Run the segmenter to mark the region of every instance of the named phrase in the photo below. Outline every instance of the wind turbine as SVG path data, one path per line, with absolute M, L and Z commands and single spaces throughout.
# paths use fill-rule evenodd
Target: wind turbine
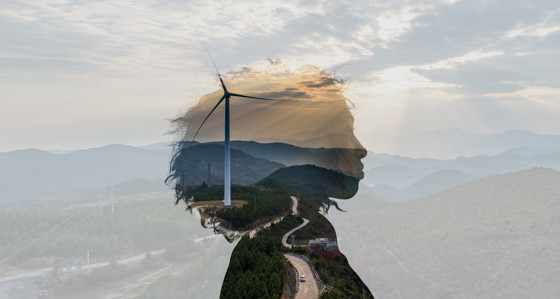
M 231 189 L 230 166 L 230 113 L 229 102 L 231 97 L 236 97 L 252 99 L 272 101 L 288 101 L 286 100 L 282 100 L 250 96 L 229 92 L 226 87 L 223 81 L 216 65 L 208 49 L 203 45 L 211 59 L 222 87 L 224 94 L 203 121 L 192 139 L 191 144 L 192 145 L 202 127 L 210 116 L 222 102 L 225 102 L 225 118 L 224 145 L 225 149 L 224 164 L 224 206 L 231 206 Z

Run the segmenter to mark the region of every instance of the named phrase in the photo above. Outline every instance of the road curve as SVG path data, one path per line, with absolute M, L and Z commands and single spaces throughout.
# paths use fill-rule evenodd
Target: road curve
M 282 243 L 284 247 L 291 248 L 291 245 L 287 243 L 287 238 L 296 231 L 302 228 L 308 224 L 309 222 L 309 220 L 304 218 L 301 218 L 305 221 L 302 224 L 296 227 L 285 234 L 282 239 Z
M 284 255 L 297 271 L 298 275 L 298 289 L 295 295 L 295 299 L 312 299 L 319 298 L 319 291 L 318 284 L 314 277 L 311 269 L 309 264 L 304 260 L 298 257 L 288 254 L 284 254 Z M 306 275 L 306 282 L 299 282 L 299 275 Z

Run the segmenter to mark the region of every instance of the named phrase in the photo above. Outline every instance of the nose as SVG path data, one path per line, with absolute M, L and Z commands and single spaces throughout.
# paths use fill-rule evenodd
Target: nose
M 362 148 L 363 149 L 355 149 L 355 156 L 359 159 L 361 160 L 362 159 L 366 157 L 367 155 L 367 150 Z

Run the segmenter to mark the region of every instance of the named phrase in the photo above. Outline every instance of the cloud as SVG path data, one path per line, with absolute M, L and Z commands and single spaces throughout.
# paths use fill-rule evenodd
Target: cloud
M 419 101 L 454 102 L 462 106 L 469 98 L 482 109 L 484 101 L 492 101 L 530 103 L 530 94 L 515 93 L 531 86 L 554 89 L 560 87 L 557 77 L 560 43 L 557 1 L 522 2 L 500 1 L 408 1 L 346 3 L 338 1 L 188 1 L 164 1 L 140 2 L 128 0 L 118 2 L 54 0 L 42 1 L 2 1 L 0 13 L 0 84 L 5 102 L 56 107 L 60 102 L 81 103 L 75 109 L 91 114 L 104 112 L 88 110 L 86 98 L 102 106 L 115 107 L 115 113 L 125 117 L 146 119 L 145 130 L 165 118 L 184 110 L 197 99 L 215 89 L 212 66 L 200 42 L 205 41 L 222 73 L 245 68 L 258 69 L 266 58 L 281 59 L 285 67 L 293 70 L 308 64 L 314 64 L 348 79 L 345 94 L 359 107 L 353 112 L 360 116 L 360 107 L 374 108 L 381 102 L 392 109 L 390 115 L 406 115 L 405 111 Z M 24 124 L 28 118 L 41 119 L 40 111 L 27 115 L 21 105 L 13 104 L 0 113 L 6 123 Z M 64 109 L 51 108 L 52 119 L 64 118 Z M 397 122 L 409 122 L 406 117 L 385 120 L 398 127 Z M 313 81 L 309 87 L 325 88 L 330 83 Z M 299 92 L 283 85 L 277 92 Z M 128 104 L 145 108 L 143 112 L 127 108 Z M 80 120 L 67 124 L 79 127 Z M 423 127 L 421 123 L 402 126 Z M 445 127 L 452 124 L 441 122 L 438 126 Z M 31 136 L 36 132 L 24 131 Z M 158 124 L 164 133 L 167 129 Z
M 556 17 L 560 12 L 558 9 L 547 14 L 540 22 L 530 25 L 520 24 L 516 26 L 516 28 L 506 32 L 506 38 L 512 39 L 517 38 L 544 38 L 559 31 L 560 31 L 560 24 L 558 24 L 558 18 Z
M 510 100 L 516 99 L 520 99 L 534 103 L 544 107 L 548 109 L 560 110 L 560 102 L 557 100 L 560 99 L 560 88 L 554 88 L 538 86 L 527 86 L 526 88 L 512 92 L 508 92 L 493 94 L 485 94 L 485 96 L 493 98 L 502 98 Z

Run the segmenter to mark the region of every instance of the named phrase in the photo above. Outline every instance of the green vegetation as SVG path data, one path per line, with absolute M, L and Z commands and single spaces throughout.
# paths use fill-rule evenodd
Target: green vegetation
M 283 220 L 278 223 L 272 224 L 268 229 L 263 231 L 262 233 L 275 238 L 282 239 L 283 235 L 295 227 L 303 223 L 303 219 L 301 217 L 292 215 L 287 215 Z
M 325 282 L 335 288 L 326 296 L 332 296 L 327 298 L 338 298 L 341 294 L 345 294 L 343 298 L 361 298 L 366 295 L 366 298 L 372 298 L 371 292 L 349 265 L 346 257 L 337 250 L 331 251 L 310 251 L 305 248 L 299 247 L 294 250 L 297 253 L 307 255 L 321 278 Z M 320 207 L 324 205 L 324 201 L 316 196 L 306 193 L 299 198 L 299 216 L 288 216 L 281 222 L 272 226 L 263 232 L 263 234 L 272 236 L 278 239 L 286 232 L 297 226 L 302 222 L 301 218 L 305 218 L 310 221 L 308 225 L 296 232 L 296 243 L 306 245 L 310 239 L 322 237 L 329 238 L 336 241 L 336 233 L 331 223 L 319 211 Z M 267 187 L 275 186 L 279 188 L 286 188 L 283 184 L 273 180 L 266 180 Z M 322 169 L 318 169 L 319 172 L 324 173 Z M 309 167 L 304 167 L 305 170 L 309 170 Z M 297 169 L 297 167 L 289 167 L 293 169 Z
M 366 296 L 365 298 L 373 298 L 367 287 L 349 265 L 345 256 L 336 250 L 337 251 L 324 251 L 319 254 L 317 252 L 313 251 L 309 256 L 315 269 L 319 274 L 322 281 L 334 287 L 334 292 L 339 292 L 345 295 L 345 298 L 362 298 Z M 329 298 L 339 298 L 337 297 L 326 297 Z
M 328 238 L 336 241 L 336 233 L 332 225 L 325 216 L 318 212 L 320 206 L 317 202 L 319 200 L 306 196 L 302 196 L 300 202 L 300 216 L 311 221 L 304 227 L 296 232 L 296 243 L 308 245 L 308 240 L 318 238 Z
M 320 299 L 347 299 L 348 297 L 336 290 L 330 290 L 332 291 L 323 292 L 325 293 L 321 294 Z
M 161 200 L 143 200 L 123 203 L 115 203 L 115 214 L 111 215 L 111 205 L 105 205 L 102 216 L 99 206 L 70 209 L 56 212 L 40 213 L 13 211 L 0 212 L 0 238 L 2 246 L 0 248 L 0 265 L 25 266 L 31 267 L 33 260 L 44 256 L 67 257 L 84 256 L 88 248 L 94 258 L 101 258 L 105 261 L 143 251 L 162 248 L 178 242 L 177 237 L 187 234 L 187 228 L 183 225 L 178 225 L 183 217 L 183 211 Z M 154 248 L 155 243 L 158 248 Z
M 271 298 L 281 298 L 283 286 L 285 281 L 284 257 L 282 255 L 280 250 L 282 246 L 279 239 L 266 236 L 258 236 L 252 239 L 245 237 L 241 239 L 233 251 L 228 269 L 222 286 L 220 298 L 252 298 L 256 299 Z
M 292 202 L 290 198 L 290 193 L 284 190 L 264 190 L 251 186 L 246 186 L 232 185 L 232 199 L 245 201 L 249 203 L 240 207 L 233 207 L 217 209 L 210 209 L 205 213 L 211 213 L 228 222 L 234 227 L 238 229 L 250 228 L 257 221 L 268 217 L 272 218 L 287 214 L 289 213 Z M 203 184 L 199 186 L 190 186 L 185 189 L 183 198 L 177 198 L 177 202 L 182 200 L 188 203 L 191 202 L 214 201 L 223 199 L 223 186 L 210 186 Z
M 249 201 L 249 203 L 241 207 L 236 207 L 221 209 L 215 212 L 217 216 L 231 223 L 235 227 L 242 228 L 247 226 L 256 220 L 266 217 L 274 217 L 279 216 L 288 212 L 292 203 L 289 197 L 285 194 L 266 193 L 253 200 Z
M 340 198 L 349 198 L 353 196 L 358 189 L 358 184 L 359 180 L 353 177 L 335 171 L 312 165 L 301 165 L 282 168 L 275 171 L 266 178 L 255 185 L 271 188 L 278 188 L 278 186 L 283 185 L 287 187 L 291 190 L 303 193 L 315 198 L 325 200 L 329 197 Z

